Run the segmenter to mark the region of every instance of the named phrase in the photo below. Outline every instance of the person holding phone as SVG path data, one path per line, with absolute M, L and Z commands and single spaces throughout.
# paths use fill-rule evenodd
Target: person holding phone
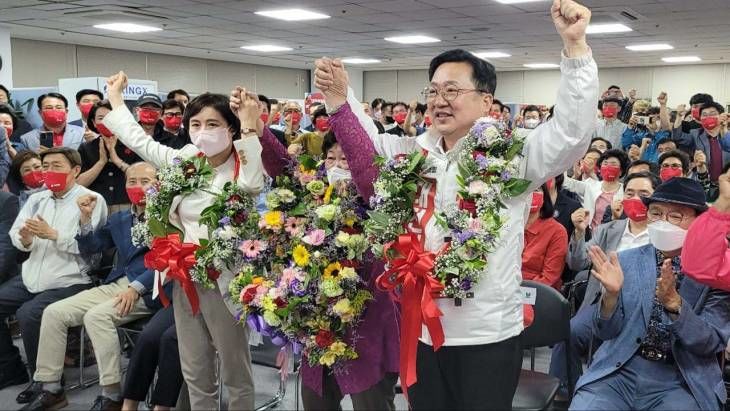
M 38 109 L 43 122 L 42 126 L 38 129 L 32 130 L 20 137 L 22 142 L 25 147 L 35 152 L 39 152 L 56 147 L 65 147 L 77 149 L 84 140 L 84 128 L 67 123 L 68 107 L 68 101 L 64 96 L 58 93 L 52 92 L 40 96 L 37 100 Z

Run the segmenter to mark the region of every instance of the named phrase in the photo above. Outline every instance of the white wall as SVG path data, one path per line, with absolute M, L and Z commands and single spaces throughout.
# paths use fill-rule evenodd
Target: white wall
M 692 95 L 699 92 L 709 93 L 718 101 L 724 104 L 730 103 L 730 64 L 713 64 L 709 65 L 688 65 L 599 69 L 601 91 L 614 84 L 621 86 L 626 96 L 630 88 L 636 88 L 638 96 L 642 98 L 656 98 L 662 90 L 668 92 L 670 108 L 683 103 L 687 104 Z M 517 103 L 554 104 L 560 75 L 558 70 L 532 70 L 527 71 L 498 72 L 498 81 L 496 97 L 505 102 Z M 417 97 L 427 82 L 427 70 L 390 70 L 364 72 L 364 94 L 366 101 L 379 97 L 394 101 L 408 101 Z
M 184 89 L 197 95 L 207 91 L 227 94 L 234 85 L 241 85 L 262 94 L 272 97 L 303 98 L 304 93 L 310 90 L 309 70 L 293 69 L 158 54 L 20 39 L 11 39 L 14 87 L 28 87 L 57 86 L 59 78 L 107 76 L 122 69 L 132 78 L 158 81 L 158 89 L 163 92 L 178 88 Z
M 12 70 L 12 65 L 11 44 L 9 31 L 0 28 L 0 58 L 2 58 L 2 68 L 0 68 L 0 84 L 4 84 L 8 89 L 13 87 Z

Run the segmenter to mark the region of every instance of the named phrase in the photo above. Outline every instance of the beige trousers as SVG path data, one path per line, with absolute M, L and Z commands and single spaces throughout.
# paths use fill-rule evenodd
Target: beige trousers
M 127 290 L 129 282 L 125 276 L 114 282 L 87 290 L 50 305 L 43 312 L 39 341 L 39 349 L 34 380 L 42 382 L 59 382 L 63 373 L 68 328 L 83 325 L 93 345 L 99 371 L 100 385 L 110 385 L 121 382 L 121 349 L 116 327 L 149 315 L 153 312 L 146 306 L 142 298 L 139 298 L 127 316 L 120 317 L 115 306 L 117 294 Z
M 174 310 L 182 372 L 189 391 L 191 410 L 209 410 L 222 409 L 218 403 L 218 390 L 216 372 L 216 351 L 221 363 L 222 385 L 226 387 L 229 396 L 228 411 L 254 410 L 254 388 L 248 336 L 248 329 L 238 325 L 226 306 L 217 285 L 215 289 L 208 289 L 195 285 L 200 303 L 200 312 L 193 317 L 190 304 L 180 284 L 176 280 L 173 292 Z

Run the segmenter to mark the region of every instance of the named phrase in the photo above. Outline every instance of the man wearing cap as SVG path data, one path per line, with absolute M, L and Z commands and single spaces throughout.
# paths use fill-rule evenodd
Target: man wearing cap
M 680 273 L 680 256 L 688 227 L 707 207 L 702 186 L 694 180 L 677 177 L 659 186 L 650 197 L 643 199 L 648 208 L 650 245 L 608 255 L 595 245 L 589 253 L 593 262 L 593 274 L 602 285 L 603 293 L 593 319 L 593 334 L 604 342 L 596 353 L 592 364 L 578 382 L 576 393 L 570 408 L 578 410 L 632 409 L 719 409 L 727 399 L 717 355 L 723 351 L 730 335 L 730 294 L 701 284 Z
M 187 137 L 183 136 L 179 136 L 165 131 L 163 122 L 160 121 L 163 109 L 163 104 L 159 96 L 153 93 L 146 93 L 137 100 L 135 108 L 135 113 L 139 123 L 147 135 L 151 136 L 155 140 L 162 144 L 175 149 L 179 149 L 189 143 Z
M 601 105 L 602 119 L 597 120 L 597 125 L 593 138 L 600 137 L 610 142 L 613 147 L 621 147 L 621 138 L 624 132 L 628 128 L 627 124 L 618 119 L 617 116 L 621 108 L 622 100 L 616 97 L 610 95 L 602 100 Z

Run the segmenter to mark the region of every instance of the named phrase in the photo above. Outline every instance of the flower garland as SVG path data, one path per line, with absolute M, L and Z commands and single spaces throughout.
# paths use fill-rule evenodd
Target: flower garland
M 440 296 L 461 299 L 469 296 L 487 265 L 487 256 L 496 249 L 506 219 L 500 212 L 505 207 L 504 200 L 523 194 L 531 182 L 517 177 L 519 171 L 525 135 L 519 135 L 485 118 L 480 118 L 460 144 L 458 161 L 458 206 L 452 206 L 435 216 L 437 224 L 449 232 L 450 244 L 436 256 L 432 274 L 444 287 Z M 393 248 L 388 247 L 401 235 L 408 232 L 407 226 L 417 218 L 414 209 L 416 195 L 425 181 L 423 175 L 429 172 L 428 160 L 422 152 L 416 152 L 409 155 L 401 155 L 391 160 L 378 159 L 380 173 L 374 185 L 375 193 L 371 200 L 370 218 L 365 224 L 365 231 L 373 244 L 372 249 L 376 256 L 386 258 L 391 262 L 395 257 Z
M 311 366 L 322 365 L 330 367 L 337 372 L 342 369 L 344 361 L 358 357 L 354 345 L 353 326 L 358 322 L 372 296 L 355 270 L 370 246 L 361 231 L 366 212 L 359 202 L 352 184 L 328 185 L 323 172 L 311 158 L 304 156 L 288 175 L 277 176 L 276 187 L 266 195 L 267 212 L 263 213 L 258 223 L 259 231 L 246 239 L 244 249 L 249 260 L 243 264 L 239 275 L 231 282 L 229 290 L 236 303 L 242 304 L 241 320 L 255 329 L 270 336 L 281 344 L 291 343 L 296 351 L 301 350 Z

